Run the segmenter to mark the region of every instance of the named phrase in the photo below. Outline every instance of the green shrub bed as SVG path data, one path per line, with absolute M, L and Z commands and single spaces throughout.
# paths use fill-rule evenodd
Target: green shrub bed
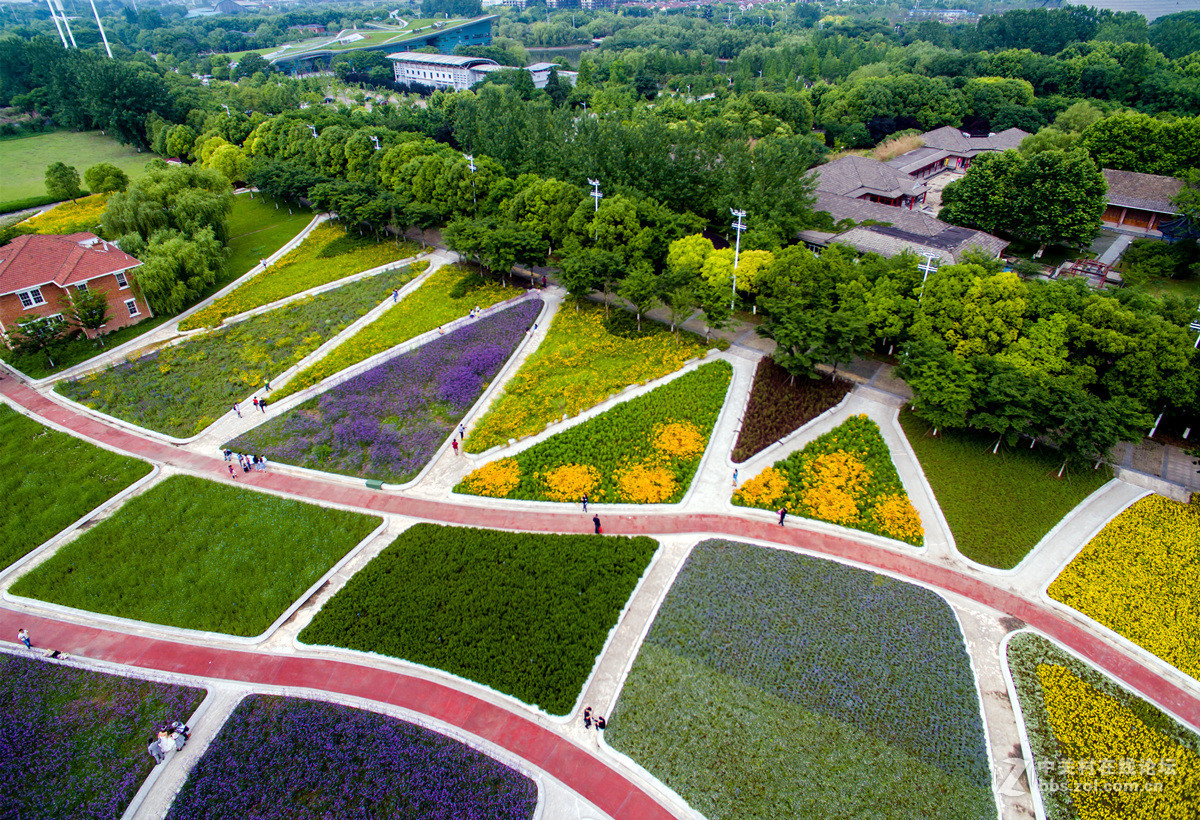
M 0 568 L 8 566 L 85 514 L 149 473 L 153 467 L 143 461 L 117 454 L 41 425 L 4 405 L 0 404 L 0 483 Z
M 121 816 L 155 763 L 146 751 L 158 728 L 176 720 L 187 721 L 206 694 L 202 689 L 105 674 L 40 659 L 0 654 L 0 791 L 0 818 L 72 818 L 78 820 L 110 820 Z
M 612 745 L 648 769 L 708 818 L 804 818 L 808 820 L 945 818 L 984 820 L 996 817 L 980 705 L 962 636 L 949 605 L 929 590 L 837 563 L 741 543 L 711 540 L 696 545 L 659 610 L 623 688 L 605 734 Z
M 825 376 L 815 379 L 802 377 L 794 378 L 770 357 L 763 357 L 758 365 L 741 430 L 732 453 L 733 462 L 743 462 L 839 403 L 853 387 L 849 382 L 837 381 Z
M 679 501 L 690 486 L 725 398 L 733 368 L 725 361 L 708 363 L 648 393 L 614 407 L 596 417 L 541 442 L 515 456 L 489 463 L 471 473 L 455 488 L 456 492 L 485 496 L 555 501 L 577 501 L 586 492 L 592 501 L 615 503 L 673 503 Z
M 246 637 L 261 634 L 305 591 L 381 522 L 377 517 L 321 507 L 189 476 L 173 476 L 134 498 L 113 515 L 59 550 L 54 556 L 18 580 L 11 589 L 14 594 L 84 610 L 175 627 L 211 631 Z
M 570 711 L 624 605 L 658 546 L 652 539 L 521 533 L 415 524 L 347 583 L 320 611 L 299 636 L 303 643 L 337 646 L 393 656 L 469 678 L 558 715 Z
M 1060 478 L 1056 477 L 1062 461 L 1054 452 L 1042 447 L 1032 450 L 1027 445 L 1003 446 L 993 455 L 996 438 L 965 431 L 940 429 L 937 438 L 930 436 L 930 426 L 906 407 L 901 411 L 900 422 L 953 535 L 958 551 L 968 558 L 982 564 L 1003 569 L 1015 567 L 1057 523 L 1088 496 L 1112 478 L 1111 468 L 1069 470 Z
M 65 396 L 87 406 L 147 428 L 178 437 L 197 434 L 272 377 L 292 366 L 378 304 L 412 275 L 405 269 L 371 277 L 251 318 L 98 373 L 60 383 L 56 389 Z

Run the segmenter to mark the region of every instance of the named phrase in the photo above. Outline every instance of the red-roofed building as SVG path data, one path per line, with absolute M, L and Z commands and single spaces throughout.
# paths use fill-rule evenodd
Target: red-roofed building
M 21 235 L 0 249 L 0 331 L 7 335 L 19 322 L 31 317 L 50 317 L 62 314 L 73 292 L 96 290 L 104 292 L 109 300 L 110 316 L 106 329 L 112 330 L 132 324 L 152 315 L 144 297 L 134 292 L 129 271 L 141 265 L 140 261 L 88 231 L 70 235 Z

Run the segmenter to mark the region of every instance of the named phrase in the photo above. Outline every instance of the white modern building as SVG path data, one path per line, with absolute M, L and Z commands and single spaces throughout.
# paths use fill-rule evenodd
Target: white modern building
M 401 52 L 388 55 L 388 59 L 393 61 L 395 82 L 408 84 L 417 83 L 435 88 L 446 88 L 456 90 L 467 89 L 484 78 L 490 72 L 501 68 L 493 59 L 417 52 Z

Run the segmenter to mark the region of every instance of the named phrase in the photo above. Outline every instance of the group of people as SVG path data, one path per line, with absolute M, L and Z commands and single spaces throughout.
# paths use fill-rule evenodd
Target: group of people
M 252 470 L 257 471 L 265 471 L 267 464 L 267 458 L 263 456 L 252 455 L 236 453 L 227 448 L 223 450 L 224 461 L 229 462 L 228 467 L 231 478 L 236 478 L 236 471 L 232 462 L 236 460 L 245 474 Z
M 583 720 L 585 728 L 591 729 L 594 726 L 598 731 L 602 731 L 606 729 L 607 723 L 605 718 L 601 715 L 597 715 L 593 716 L 593 711 L 591 706 L 587 706 L 583 713 Z
M 592 519 L 595 534 L 601 534 L 602 530 L 601 523 L 598 514 L 594 514 Z M 584 493 L 581 498 L 582 510 L 585 514 L 588 510 L 589 497 L 587 493 Z
M 187 725 L 179 721 L 174 721 L 168 726 L 160 727 L 148 745 L 147 751 L 154 760 L 156 765 L 164 762 L 169 753 L 183 750 L 190 736 L 190 730 Z

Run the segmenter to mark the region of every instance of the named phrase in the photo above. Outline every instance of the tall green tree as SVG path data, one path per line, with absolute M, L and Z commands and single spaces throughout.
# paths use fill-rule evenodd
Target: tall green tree
M 45 173 L 45 181 L 47 193 L 56 199 L 63 200 L 68 199 L 75 200 L 81 193 L 79 172 L 73 167 L 66 165 L 60 161 L 56 161 L 48 166 Z
M 94 193 L 105 193 L 123 191 L 128 187 L 129 181 L 128 175 L 118 167 L 110 163 L 102 162 L 90 167 L 85 171 L 84 178 L 90 191 Z

